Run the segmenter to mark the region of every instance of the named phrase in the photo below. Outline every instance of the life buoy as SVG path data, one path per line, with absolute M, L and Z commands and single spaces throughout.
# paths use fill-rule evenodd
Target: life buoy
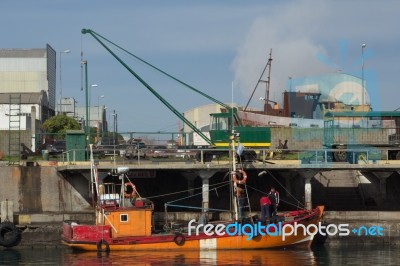
M 105 240 L 103 239 L 97 242 L 97 251 L 100 252 L 108 252 L 110 251 L 108 242 Z
M 240 175 L 241 173 L 242 178 L 240 179 L 238 179 L 238 176 L 236 172 L 233 172 L 232 177 L 233 181 L 238 184 L 242 184 L 246 183 L 247 177 L 247 173 L 243 170 L 241 169 L 237 171 Z
M 185 238 L 183 234 L 181 233 L 176 233 L 174 238 L 174 242 L 179 246 L 180 246 L 184 245 L 185 241 Z
M 135 185 L 134 184 L 130 182 L 127 182 L 124 184 L 125 188 L 125 198 L 135 198 L 137 194 Z
M 19 244 L 21 239 L 21 234 L 17 227 L 12 223 L 7 221 L 0 224 L 0 245 L 6 247 L 11 247 L 15 246 Z

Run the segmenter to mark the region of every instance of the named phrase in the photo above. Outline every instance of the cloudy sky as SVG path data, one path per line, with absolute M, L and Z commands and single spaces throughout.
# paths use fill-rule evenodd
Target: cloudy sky
M 329 1 L 265 1 L 165 0 L 145 1 L 125 0 L 115 1 L 93 0 L 36 0 L 3 0 L 0 11 L 1 48 L 44 48 L 47 42 L 57 51 L 57 61 L 61 50 L 70 49 L 71 53 L 62 55 L 62 97 L 75 97 L 80 105 L 84 105 L 84 94 L 81 90 L 81 58 L 88 61 L 89 83 L 99 85 L 92 88 L 92 105 L 97 105 L 98 97 L 104 95 L 100 103 L 106 105 L 108 111 L 117 110 L 119 131 L 178 131 L 178 119 L 127 71 L 91 36 L 81 34 L 81 28 L 89 28 L 138 56 L 209 95 L 223 102 L 235 101 L 240 105 L 245 105 L 266 63 L 271 49 L 273 56 L 270 98 L 280 102 L 288 77 L 298 77 L 343 71 L 361 77 L 361 45 L 365 42 L 364 59 L 367 84 L 375 84 L 369 93 L 373 95 L 372 104 L 375 110 L 393 110 L 400 107 L 398 81 L 400 74 L 399 59 L 400 35 L 396 27 L 399 23 L 400 1 L 349 0 Z M 122 57 L 132 69 L 144 78 L 161 95 L 167 99 L 180 113 L 197 106 L 212 102 L 161 76 L 147 67 L 127 57 Z M 259 87 L 250 106 L 261 108 L 261 103 L 257 99 L 265 94 L 264 87 Z

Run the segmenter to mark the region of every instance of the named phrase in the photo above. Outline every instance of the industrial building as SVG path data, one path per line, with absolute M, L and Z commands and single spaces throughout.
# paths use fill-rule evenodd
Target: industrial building
M 45 48 L 23 49 L 0 49 L 0 132 L 1 136 L 0 141 L 0 153 L 12 155 L 19 155 L 22 149 L 29 149 L 33 151 L 37 150 L 38 139 L 36 139 L 38 129 L 42 122 L 55 114 L 56 102 L 56 52 L 48 43 Z
M 32 106 L 36 107 L 36 115 L 35 119 L 41 122 L 54 115 L 56 106 L 56 51 L 47 43 L 46 48 L 30 49 L 0 49 L 0 130 L 9 129 L 8 117 L 10 105 L 10 97 L 14 98 L 20 95 L 22 97 L 13 104 L 21 104 L 21 130 L 27 129 L 25 119 L 30 116 Z

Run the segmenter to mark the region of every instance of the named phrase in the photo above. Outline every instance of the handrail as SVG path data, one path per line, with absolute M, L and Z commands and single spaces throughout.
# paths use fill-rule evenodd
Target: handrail
M 330 164 L 335 163 L 329 155 L 339 151 L 348 153 L 351 160 L 346 160 L 347 163 L 358 164 L 356 163 L 362 162 L 367 165 L 372 161 L 378 160 L 387 161 L 388 159 L 388 152 L 392 148 L 384 148 L 376 149 L 372 148 L 354 149 L 304 149 L 273 149 L 255 148 L 254 150 L 262 159 L 263 155 L 272 152 L 277 153 L 285 151 L 285 158 L 272 158 L 263 160 L 259 158 L 259 161 L 264 161 L 264 162 L 276 160 L 296 160 L 301 161 L 302 164 Z M 176 159 L 174 162 L 179 159 L 188 163 L 188 157 L 193 157 L 199 151 L 201 160 L 206 152 L 219 151 L 227 151 L 230 149 L 220 149 L 202 148 L 196 149 L 190 148 L 186 148 L 179 151 L 181 149 L 166 149 L 168 157 Z M 65 162 L 76 162 L 76 153 L 82 151 L 86 151 L 86 149 L 71 149 L 61 153 L 60 161 Z M 356 157 L 362 155 L 362 158 Z M 373 154 L 377 154 L 374 158 Z M 188 156 L 181 156 L 186 155 Z

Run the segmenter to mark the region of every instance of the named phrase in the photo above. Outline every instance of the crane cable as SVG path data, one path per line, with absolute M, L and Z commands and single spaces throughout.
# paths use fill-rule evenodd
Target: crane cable
M 154 89 L 142 78 L 134 71 L 120 58 L 103 42 L 99 38 L 103 38 L 108 41 L 108 40 L 89 29 L 82 29 L 82 34 L 89 34 L 99 42 L 117 61 L 123 66 L 144 86 L 155 96 L 171 111 L 179 118 L 184 122 L 194 131 L 204 139 L 209 145 L 214 145 L 214 143 L 202 132 L 197 128 L 185 117 L 177 110 L 167 101 Z
M 180 80 L 160 69 L 144 60 L 128 51 L 120 46 L 94 31 L 89 29 L 83 29 L 82 32 L 87 31 L 84 33 L 89 33 L 97 36 L 97 37 L 102 39 L 113 45 L 128 54 L 145 64 L 165 75 L 190 89 L 200 94 L 210 100 L 217 103 L 222 106 L 228 110 L 232 109 L 231 108 L 231 107 L 208 95 L 188 84 Z

